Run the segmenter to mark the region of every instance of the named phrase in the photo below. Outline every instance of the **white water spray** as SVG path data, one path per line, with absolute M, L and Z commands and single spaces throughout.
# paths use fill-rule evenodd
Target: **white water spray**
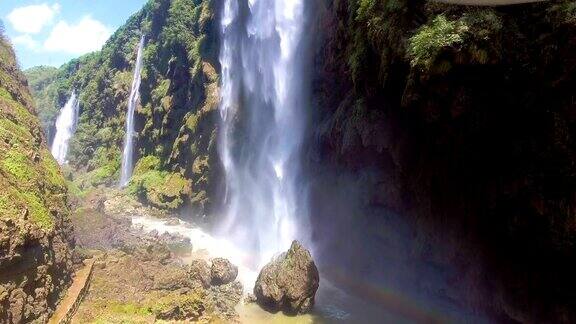
M 51 152 L 54 157 L 60 165 L 65 164 L 70 140 L 76 130 L 79 110 L 79 102 L 76 94 L 74 91 L 65 105 L 60 111 L 60 113 L 56 121 L 56 134 L 52 143 Z
M 132 85 L 128 105 L 128 109 L 126 117 L 126 125 L 125 129 L 126 133 L 125 138 L 122 158 L 120 186 L 125 187 L 128 183 L 132 175 L 133 169 L 134 139 L 134 112 L 139 99 L 139 91 L 141 80 L 142 63 L 143 61 L 142 56 L 145 43 L 145 37 L 142 36 L 139 44 Z
M 223 41 L 220 57 L 222 69 L 222 94 L 220 110 L 222 119 L 222 132 L 220 138 L 220 153 L 226 175 L 226 216 L 220 230 L 238 244 L 258 255 L 259 266 L 268 261 L 274 254 L 288 249 L 293 239 L 305 239 L 303 229 L 307 228 L 306 208 L 298 204 L 300 192 L 298 180 L 300 170 L 301 144 L 305 128 L 304 61 L 301 49 L 305 23 L 305 0 L 227 0 L 224 5 L 221 27 Z

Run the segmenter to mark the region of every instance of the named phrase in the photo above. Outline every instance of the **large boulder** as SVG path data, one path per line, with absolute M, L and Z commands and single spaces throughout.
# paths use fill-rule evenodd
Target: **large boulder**
M 190 266 L 188 271 L 190 280 L 192 281 L 193 285 L 198 285 L 205 289 L 209 288 L 211 284 L 211 269 L 207 261 L 200 259 L 196 259 L 198 260 L 193 260 Z
M 308 312 L 312 309 L 316 292 L 319 286 L 319 275 L 318 270 L 309 252 L 299 242 L 294 241 L 288 251 L 282 254 L 273 260 L 262 269 L 257 279 L 254 289 L 254 293 L 257 303 L 267 310 L 274 311 L 282 311 L 288 314 L 300 314 Z
M 227 284 L 233 282 L 236 278 L 238 274 L 238 268 L 234 265 L 228 260 L 223 258 L 216 258 L 212 260 L 211 275 L 211 280 L 213 285 L 222 285 Z

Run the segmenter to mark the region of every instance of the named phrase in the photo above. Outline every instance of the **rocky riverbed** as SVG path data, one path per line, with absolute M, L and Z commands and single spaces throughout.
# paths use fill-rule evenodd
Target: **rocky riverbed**
M 179 321 L 214 322 L 214 321 L 235 322 L 240 320 L 235 308 L 242 298 L 243 288 L 241 283 L 236 280 L 238 270 L 233 264 L 223 258 L 209 262 L 201 258 L 184 261 L 178 252 L 192 249 L 190 240 L 182 235 L 147 231 L 141 226 L 132 224 L 131 218 L 136 215 L 163 217 L 153 210 L 146 208 L 124 196 L 113 194 L 93 194 L 79 207 L 73 220 L 78 244 L 75 257 L 79 259 L 95 256 L 97 259 L 89 292 L 72 321 L 77 323 L 98 322 L 121 322 L 125 321 L 150 323 L 158 320 Z M 176 219 L 165 217 L 157 220 L 173 226 L 180 222 Z
M 310 255 L 303 247 L 296 243 L 285 253 L 279 255 L 261 270 L 250 253 L 237 248 L 224 238 L 212 236 L 198 226 L 146 207 L 117 192 L 100 192 L 85 198 L 77 208 L 73 221 L 79 248 L 76 249 L 76 258 L 80 259 L 96 255 L 98 259 L 90 289 L 74 319 L 74 323 L 98 322 L 115 323 L 124 322 L 151 323 L 157 321 L 234 322 L 255 324 L 266 323 L 376 323 L 381 320 L 402 323 L 399 318 L 390 314 L 384 309 L 375 309 L 362 300 L 351 296 L 329 282 L 322 281 L 320 288 L 318 280 L 320 276 Z M 316 288 L 318 292 L 313 303 Z

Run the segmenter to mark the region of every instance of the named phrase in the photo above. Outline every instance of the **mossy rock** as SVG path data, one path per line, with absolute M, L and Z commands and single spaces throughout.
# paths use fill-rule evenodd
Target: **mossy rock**
M 0 29 L 0 243 L 0 263 L 2 282 L 0 293 L 1 304 L 0 309 L 0 318 L 16 323 L 27 322 L 45 322 L 46 316 L 54 311 L 55 304 L 68 286 L 72 270 L 73 231 L 69 221 L 70 210 L 67 201 L 67 192 L 63 176 L 58 166 L 48 150 L 27 84 L 27 80 L 19 69 L 14 52 Z M 10 296 L 17 299 L 15 303 L 7 302 Z
M 204 299 L 206 295 L 201 291 L 193 291 L 195 292 L 174 296 L 167 296 L 158 300 L 158 302 L 152 309 L 157 319 L 171 321 L 175 321 L 190 320 L 194 321 L 199 319 L 206 311 Z
M 24 76 L 18 71 L 11 47 L 0 37 L 0 52 L 12 56 L 0 62 L 0 198 L 0 215 L 13 219 L 22 218 L 29 220 L 40 227 L 49 230 L 55 226 L 54 215 L 60 214 L 65 215 L 69 212 L 66 200 L 66 187 L 64 179 L 59 167 L 46 147 L 38 119 L 35 115 L 30 95 L 24 83 Z
M 161 209 L 176 210 L 183 206 L 184 202 L 184 198 L 190 191 L 190 185 L 188 180 L 178 173 L 172 173 L 164 171 L 154 170 L 149 171 L 133 176 L 129 186 L 129 191 L 152 206 Z

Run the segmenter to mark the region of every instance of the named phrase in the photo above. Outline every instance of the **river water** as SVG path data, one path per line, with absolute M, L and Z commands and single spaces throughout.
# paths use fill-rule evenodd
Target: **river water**
M 262 309 L 258 305 L 239 303 L 237 309 L 241 322 L 248 324 L 261 324 L 276 323 L 280 324 L 303 323 L 406 323 L 429 322 L 426 318 L 420 320 L 416 317 L 410 320 L 410 315 L 395 314 L 369 299 L 378 298 L 378 294 L 368 291 L 360 292 L 368 294 L 366 299 L 357 296 L 348 292 L 346 288 L 331 282 L 327 279 L 331 275 L 320 267 L 320 286 L 316 296 L 316 302 L 312 313 L 298 316 L 287 316 L 280 312 L 275 314 L 269 313 Z M 259 261 L 255 254 L 246 253 L 245 249 L 239 248 L 232 242 L 227 239 L 213 236 L 200 228 L 182 221 L 177 225 L 167 225 L 165 220 L 145 216 L 132 218 L 133 226 L 141 227 L 146 232 L 156 231 L 160 234 L 167 233 L 181 235 L 190 239 L 192 249 L 188 253 L 184 253 L 182 258 L 186 263 L 195 258 L 209 259 L 219 257 L 227 258 L 234 264 L 238 266 L 238 279 L 243 285 L 245 294 L 251 293 L 259 271 Z

